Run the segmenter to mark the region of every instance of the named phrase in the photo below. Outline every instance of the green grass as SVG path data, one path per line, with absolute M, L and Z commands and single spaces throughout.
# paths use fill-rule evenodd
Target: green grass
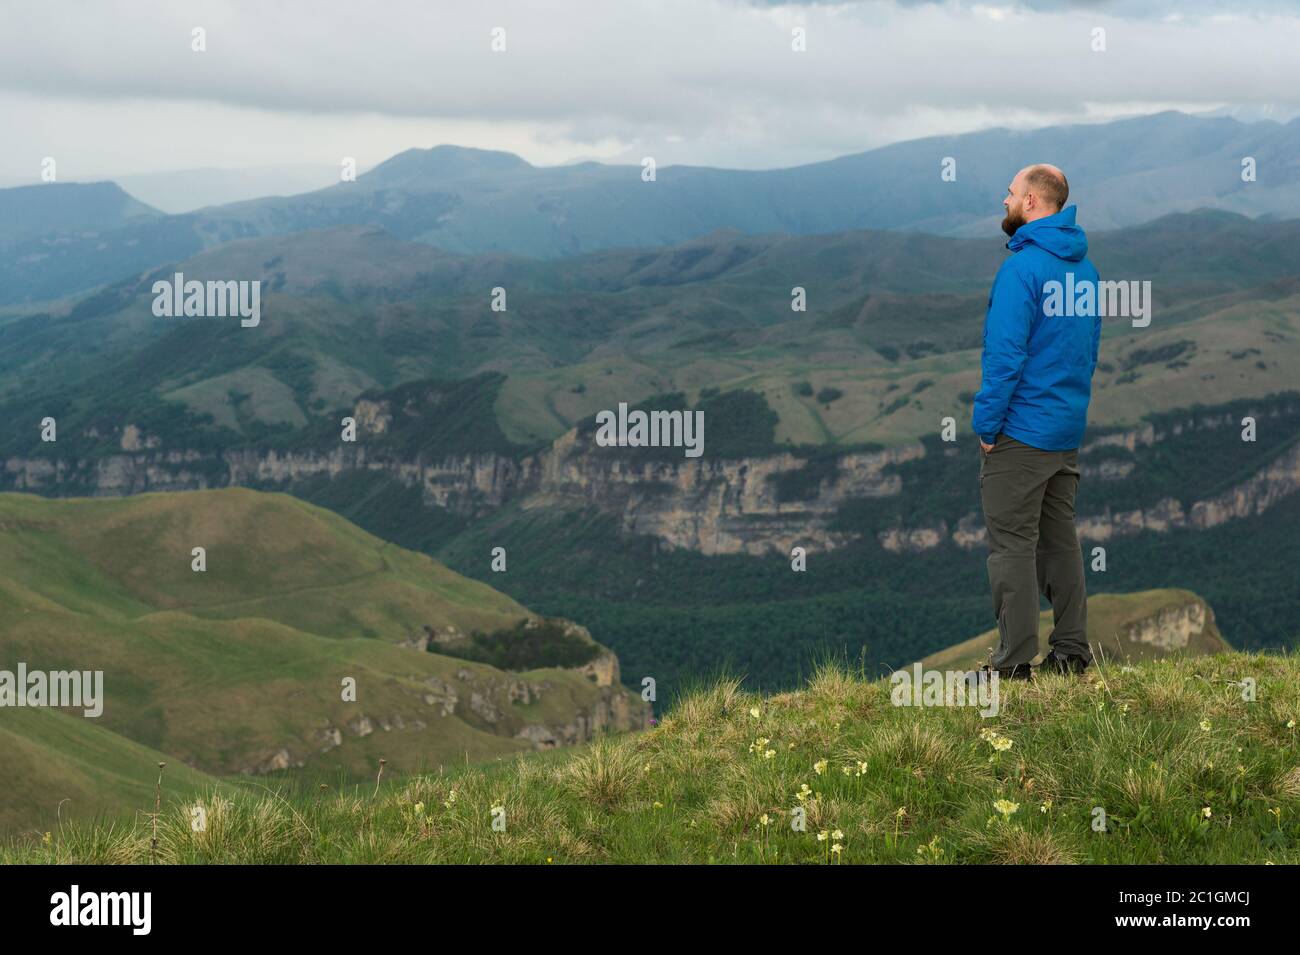
M 0 495 L 0 659 L 7 670 L 24 661 L 30 670 L 103 671 L 103 714 L 94 720 L 42 722 L 16 709 L 0 710 L 0 779 L 17 781 L 0 787 L 0 830 L 40 824 L 67 797 L 72 816 L 121 807 L 120 751 L 151 750 L 147 760 L 197 767 L 197 786 L 217 776 L 267 772 L 286 761 L 288 774 L 368 778 L 385 759 L 391 772 L 412 772 L 533 749 L 533 742 L 519 734 L 539 724 L 555 734 L 597 722 L 598 714 L 632 699 L 620 686 L 599 686 L 540 647 L 527 654 L 500 648 L 503 658 L 528 660 L 515 672 L 399 644 L 424 629 L 482 632 L 489 652 L 493 641 L 532 640 L 518 625 L 533 613 L 485 584 L 462 577 L 427 557 L 390 545 L 329 512 L 284 495 L 231 489 L 106 499 L 49 500 L 25 495 Z M 207 572 L 192 571 L 190 548 L 207 547 Z M 517 703 L 523 686 L 542 700 L 527 707 Z M 356 700 L 342 698 L 345 677 L 356 681 Z M 623 725 L 640 725 L 630 704 Z
M 49 500 L 27 495 L 0 495 L 0 520 L 7 528 L 0 545 L 0 577 L 67 608 L 134 618 L 162 610 L 178 610 L 207 619 L 266 618 L 331 637 L 370 636 L 399 641 L 426 623 L 489 630 L 511 626 L 528 611 L 486 585 L 460 576 L 427 557 L 388 544 L 334 514 L 286 495 L 227 488 L 219 491 L 152 494 L 116 499 Z M 191 571 L 191 550 L 198 545 L 207 550 L 207 572 Z
M 0 725 L 0 746 L 5 783 L 0 798 L 0 831 L 47 830 L 61 819 L 96 817 L 116 819 L 152 804 L 155 783 L 146 770 L 164 761 L 170 762 L 169 787 L 174 795 L 195 798 L 206 793 L 228 793 L 233 786 L 101 727 L 97 721 L 51 709 L 27 708 L 6 710 Z
M 271 424 L 286 423 L 295 427 L 303 427 L 308 421 L 297 403 L 293 391 L 268 369 L 256 367 L 243 369 L 206 379 L 196 384 L 163 393 L 163 399 L 180 401 L 197 414 L 210 414 L 217 424 L 237 431 L 241 426 L 241 414 L 247 414 Z
M 1229 653 L 1092 670 L 1086 680 L 1052 676 L 1002 687 L 1000 713 L 983 720 L 974 708 L 904 708 L 890 705 L 890 685 L 824 665 L 802 690 L 769 697 L 745 693 L 728 680 L 680 699 L 657 728 L 645 733 L 606 738 L 579 750 L 522 757 L 398 781 L 305 793 L 214 793 L 205 797 L 208 831 L 192 832 L 189 799 L 172 799 L 161 821 L 159 863 L 1119 863 L 1300 863 L 1300 748 L 1294 722 L 1300 710 L 1300 659 Z M 149 819 L 139 816 L 132 822 L 97 826 L 69 822 L 44 837 L 20 837 L 0 851 L 4 863 L 149 862 Z M 492 830 L 493 807 L 504 808 L 505 832 Z M 999 754 L 985 737 L 989 732 L 1012 742 Z M 1243 701 L 1242 682 L 1256 680 L 1256 701 Z M 795 807 L 806 812 L 806 832 L 791 827 Z M 1106 832 L 1094 830 L 1097 806 L 1106 813 Z

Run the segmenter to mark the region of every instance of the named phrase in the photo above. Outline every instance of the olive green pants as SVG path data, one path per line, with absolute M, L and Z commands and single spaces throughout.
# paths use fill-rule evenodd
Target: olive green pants
M 1038 653 L 1039 596 L 1049 599 L 1055 621 L 1048 645 L 1060 655 L 1076 655 L 1088 660 L 1086 587 L 1082 557 L 1074 523 L 1074 503 L 1080 475 L 1077 449 L 1059 452 L 1043 451 L 999 433 L 992 451 L 981 453 L 980 490 L 990 550 L 987 566 L 1000 639 L 990 664 L 1000 668 L 1029 663 Z

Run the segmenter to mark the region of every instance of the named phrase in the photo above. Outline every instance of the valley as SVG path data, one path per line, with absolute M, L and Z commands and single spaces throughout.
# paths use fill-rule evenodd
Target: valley
M 287 492 L 335 511 L 382 538 L 429 555 L 547 615 L 578 621 L 619 655 L 629 687 L 651 675 L 671 698 L 699 674 L 742 671 L 757 688 L 791 687 L 826 655 L 862 661 L 873 672 L 915 659 L 988 625 L 974 439 L 966 431 L 978 373 L 979 315 L 1001 251 L 997 242 L 871 232 L 816 236 L 713 235 L 664 249 L 614 250 L 551 261 L 440 252 L 367 226 L 232 241 L 183 263 L 103 288 L 58 313 L 0 322 L 0 413 L 17 425 L 0 433 L 0 488 L 57 497 L 129 495 L 235 487 Z M 1234 647 L 1283 648 L 1295 645 L 1293 560 L 1300 405 L 1291 369 L 1300 364 L 1300 293 L 1295 222 L 1267 223 L 1205 210 L 1092 237 L 1102 277 L 1153 275 L 1150 327 L 1106 322 L 1081 466 L 1080 531 L 1088 556 L 1105 547 L 1104 570 L 1089 570 L 1092 593 L 1183 586 L 1210 601 Z M 252 330 L 221 322 L 171 324 L 150 315 L 152 281 L 179 271 L 195 281 L 240 275 L 263 283 L 265 320 Z M 708 445 L 698 459 L 671 448 L 601 447 L 596 413 L 617 406 L 703 415 Z M 808 289 L 809 313 L 789 312 L 793 284 Z M 508 287 L 510 311 L 492 313 L 490 289 Z M 37 421 L 56 418 L 58 441 L 42 441 Z M 943 418 L 957 422 L 956 442 L 941 440 Z M 792 548 L 804 548 L 807 569 L 791 571 Z M 508 553 L 508 572 L 491 569 L 496 547 Z M 1243 418 L 1256 419 L 1255 441 L 1241 441 Z

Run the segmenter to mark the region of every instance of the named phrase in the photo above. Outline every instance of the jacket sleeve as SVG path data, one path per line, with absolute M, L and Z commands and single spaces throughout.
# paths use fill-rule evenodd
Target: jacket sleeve
M 1002 426 L 1009 403 L 1022 374 L 1027 359 L 1029 334 L 1034 314 L 1038 306 L 1038 292 L 1010 261 L 999 272 L 994 282 L 985 321 L 982 361 L 982 385 L 974 400 L 972 428 L 986 443 L 992 443 Z
M 1098 308 L 1098 314 L 1094 319 L 1092 361 L 1089 378 L 1095 373 L 1099 358 L 1099 350 L 1102 327 L 1102 319 L 1100 315 L 1100 308 Z M 1094 287 L 1100 290 L 1100 280 L 1098 275 L 1094 280 Z

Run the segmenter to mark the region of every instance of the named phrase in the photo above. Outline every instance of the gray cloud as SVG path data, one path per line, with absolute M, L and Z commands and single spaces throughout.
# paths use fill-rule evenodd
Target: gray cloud
M 176 168 L 210 155 L 218 166 L 336 160 L 340 151 L 374 163 L 395 149 L 444 141 L 513 149 L 538 162 L 654 155 L 662 161 L 764 167 L 823 158 L 914 136 L 999 125 L 1021 126 L 1094 119 L 1161 108 L 1276 107 L 1283 116 L 1300 107 L 1300 13 L 1294 4 L 1256 0 L 1223 16 L 1208 3 L 917 3 L 777 4 L 736 0 L 574 0 L 542 4 L 514 0 L 450 5 L 402 0 L 376 5 L 301 0 L 158 3 L 104 2 L 11 7 L 0 43 L 0 105 L 10 116 L 11 139 L 0 156 L 0 173 L 57 150 L 85 169 Z M 207 53 L 192 52 L 190 30 L 207 29 Z M 791 52 L 791 29 L 807 30 L 807 53 Z M 507 52 L 490 51 L 491 29 L 505 27 Z M 1107 30 L 1104 54 L 1089 49 L 1095 26 Z M 79 123 L 54 123 L 75 110 Z

